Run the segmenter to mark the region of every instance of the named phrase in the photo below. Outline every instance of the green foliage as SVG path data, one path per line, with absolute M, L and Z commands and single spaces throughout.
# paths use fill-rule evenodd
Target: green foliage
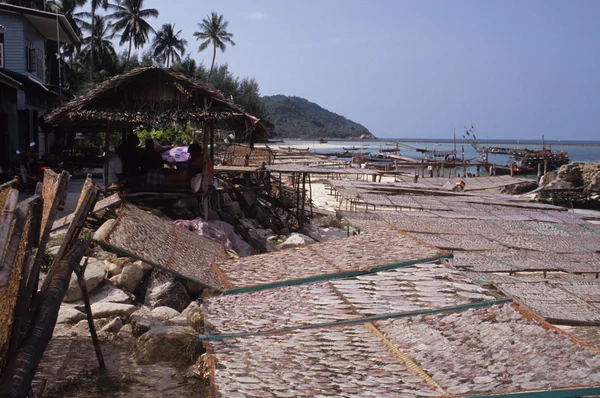
M 231 39 L 235 36 L 231 33 L 227 32 L 228 22 L 224 21 L 224 17 L 214 12 L 209 15 L 198 24 L 200 31 L 194 32 L 195 39 L 202 41 L 197 52 L 202 52 L 211 45 L 213 46 L 213 57 L 209 74 L 209 78 L 212 74 L 216 57 L 216 51 L 218 48 L 221 52 L 225 52 L 227 43 L 235 47 L 235 42 Z
M 371 135 L 369 131 L 363 126 L 325 109 L 316 104 L 299 97 L 290 97 L 282 95 L 261 97 L 271 121 L 275 124 L 277 136 L 284 138 L 357 138 L 364 134 Z
M 114 4 L 109 4 L 109 7 L 115 11 L 108 17 L 114 21 L 112 27 L 115 33 L 120 33 L 120 45 L 129 42 L 129 47 L 128 54 L 131 54 L 132 43 L 136 49 L 141 47 L 149 41 L 149 32 L 156 33 L 150 24 L 145 20 L 152 17 L 156 18 L 159 14 L 158 10 L 154 9 L 143 9 L 144 4 L 144 0 L 122 0 Z
M 154 50 L 154 56 L 162 61 L 162 63 L 166 63 L 166 67 L 168 68 L 172 62 L 181 62 L 181 55 L 185 53 L 185 47 L 187 44 L 187 40 L 177 37 L 181 34 L 181 30 L 175 32 L 175 24 L 164 24 L 161 29 L 156 35 L 152 43 Z
M 134 130 L 142 143 L 146 139 L 150 138 L 164 145 L 167 144 L 177 146 L 188 145 L 195 141 L 197 141 L 198 135 L 192 125 L 188 123 L 184 126 L 177 125 L 173 125 L 163 129 L 140 127 Z

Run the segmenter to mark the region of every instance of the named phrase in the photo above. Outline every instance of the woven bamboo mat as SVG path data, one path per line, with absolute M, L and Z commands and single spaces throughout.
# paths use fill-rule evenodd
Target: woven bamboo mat
M 486 273 L 493 272 L 512 272 L 523 269 L 513 264 L 509 261 L 503 261 L 502 259 L 498 259 L 498 253 L 494 252 L 486 252 L 482 253 L 472 252 L 456 252 L 452 259 L 445 260 L 446 263 L 457 269 L 476 272 L 482 272 Z
M 210 298 L 205 301 L 205 330 L 207 335 L 214 335 L 265 332 L 337 323 L 341 321 L 359 320 L 368 317 L 381 316 L 436 309 L 496 300 L 487 290 L 473 284 L 459 272 L 437 264 L 419 264 L 414 266 L 372 274 L 304 285 L 288 286 L 267 290 Z
M 551 283 L 555 286 L 563 289 L 567 291 L 573 295 L 589 303 L 595 303 L 596 305 L 600 304 L 600 281 L 592 279 L 587 279 L 583 280 L 576 280 L 553 282 Z
M 266 336 L 254 336 L 208 343 L 212 378 L 213 395 L 226 397 L 259 396 L 291 397 L 316 395 L 344 397 L 359 396 L 438 396 L 443 394 L 397 356 L 368 328 L 360 324 L 349 326 L 312 330 L 302 330 Z
M 565 389 L 580 389 L 570 395 L 588 395 L 600 392 L 600 357 L 597 351 L 575 341 L 548 325 L 540 323 L 513 305 L 505 304 L 392 319 L 385 319 L 364 323 L 295 330 L 263 335 L 237 336 L 206 342 L 213 395 L 218 396 L 429 396 L 508 394 L 561 390 L 569 396 Z
M 3 209 L 6 203 L 10 189 L 14 189 L 15 183 L 11 182 L 5 183 L 0 185 L 0 209 Z
M 211 263 L 221 261 L 226 258 L 225 252 L 222 246 L 214 241 L 184 229 L 129 204 L 124 204 L 121 209 L 121 213 L 109 235 L 100 243 L 132 256 L 189 280 L 220 290 L 224 288 Z
M 67 193 L 69 174 L 64 171 L 62 173 L 58 174 L 47 168 L 44 173 L 44 179 L 42 191 L 43 205 L 43 209 L 42 218 L 40 226 L 40 230 L 43 232 L 46 228 L 46 224 L 50 222 L 54 223 L 54 218 L 50 219 L 51 213 L 56 212 L 63 198 Z
M 444 250 L 480 251 L 496 251 L 504 249 L 501 245 L 483 237 L 475 234 L 467 235 L 445 234 L 436 234 L 414 233 L 410 234 L 434 246 Z
M 94 214 L 107 209 L 115 206 L 123 202 L 118 193 L 116 193 L 99 201 L 95 205 L 92 213 Z M 74 212 L 68 215 L 59 219 L 54 222 L 52 228 L 52 232 L 68 226 L 72 221 L 74 216 Z
M 497 306 L 473 309 L 454 313 L 427 315 L 411 319 L 397 319 L 378 321 L 374 323 L 393 343 L 449 393 L 460 395 L 470 395 L 524 393 L 529 391 L 561 389 L 585 386 L 600 387 L 600 379 L 589 377 L 600 373 L 600 357 L 597 352 L 575 342 L 568 337 L 525 316 L 511 304 Z
M 24 271 L 26 271 L 26 264 L 24 264 L 26 250 L 28 250 L 29 227 L 32 226 L 33 209 L 30 208 L 26 217 L 25 225 L 18 243 L 18 247 L 14 263 L 11 264 L 4 262 L 1 267 L 9 267 L 10 273 L 7 281 L 2 281 L 2 289 L 0 289 L 0 369 L 2 369 L 6 356 L 11 336 L 11 330 L 15 314 L 15 308 Z
M 410 267 L 352 278 L 335 280 L 330 282 L 346 301 L 352 305 L 356 312 L 364 316 L 379 316 L 390 314 L 441 308 L 495 300 L 494 296 L 485 289 L 471 283 L 458 272 L 437 264 L 421 264 L 420 267 Z
M 498 288 L 510 297 L 549 322 L 557 324 L 576 325 L 600 325 L 600 310 L 578 297 L 555 285 L 544 282 L 528 282 L 526 283 L 503 283 L 497 284 Z
M 397 268 L 419 262 L 425 262 L 447 257 L 449 254 L 419 241 L 408 235 L 393 230 L 388 227 L 375 232 L 330 241 L 297 248 L 221 262 L 215 265 L 220 271 L 225 287 L 229 292 L 234 293 L 250 290 L 261 290 L 286 285 L 351 276 L 355 274 L 374 272 L 389 268 Z
M 386 195 L 382 195 L 371 193 L 364 193 L 362 192 L 358 194 L 358 198 L 367 204 L 375 206 L 384 206 L 391 207 L 395 205 L 388 199 Z
M 521 282 L 521 280 L 515 277 L 508 276 L 505 274 L 501 274 L 489 272 L 460 271 L 462 274 L 474 282 L 479 284 L 500 283 L 512 283 Z
M 562 236 L 558 238 L 554 236 L 538 235 L 512 234 L 502 234 L 494 235 L 490 234 L 485 236 L 495 242 L 507 247 L 517 249 L 539 251 L 554 253 L 576 253 L 589 252 L 589 249 L 581 245 L 583 242 L 579 241 L 572 237 Z

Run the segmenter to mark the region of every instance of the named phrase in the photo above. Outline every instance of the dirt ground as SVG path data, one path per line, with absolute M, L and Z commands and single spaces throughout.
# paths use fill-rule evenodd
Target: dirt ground
M 64 325 L 57 325 L 53 338 L 47 348 L 33 383 L 33 387 L 37 397 L 43 388 L 43 397 L 97 398 L 108 397 L 150 398 L 191 396 L 198 397 L 208 396 L 208 390 L 201 380 L 194 377 L 187 377 L 189 366 L 161 362 L 151 365 L 139 365 L 134 362 L 132 348 L 134 341 L 119 342 L 101 339 L 101 347 L 107 371 L 100 371 L 98 363 L 90 337 L 72 336 Z

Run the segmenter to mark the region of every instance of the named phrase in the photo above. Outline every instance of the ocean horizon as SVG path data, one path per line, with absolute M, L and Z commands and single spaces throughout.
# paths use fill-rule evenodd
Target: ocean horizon
M 487 138 L 477 140 L 478 145 L 495 144 L 542 145 L 542 144 L 551 145 L 578 146 L 583 145 L 600 146 L 600 140 L 533 140 L 529 139 L 525 140 L 513 139 L 505 139 Z M 379 137 L 375 139 L 364 140 L 364 142 L 389 142 L 393 141 L 406 142 L 449 143 L 454 143 L 454 138 L 417 138 Z M 470 144 L 471 141 L 463 138 L 457 138 L 455 142 L 462 144 Z M 352 141 L 356 142 L 357 140 L 338 139 L 332 138 L 328 141 Z M 306 139 L 287 139 L 290 140 L 311 141 Z

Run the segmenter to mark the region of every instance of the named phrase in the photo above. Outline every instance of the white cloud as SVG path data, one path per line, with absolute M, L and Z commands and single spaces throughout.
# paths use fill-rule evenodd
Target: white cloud
M 246 18 L 252 20 L 263 20 L 267 18 L 267 15 L 259 11 L 255 11 L 253 12 L 252 12 L 245 14 Z

